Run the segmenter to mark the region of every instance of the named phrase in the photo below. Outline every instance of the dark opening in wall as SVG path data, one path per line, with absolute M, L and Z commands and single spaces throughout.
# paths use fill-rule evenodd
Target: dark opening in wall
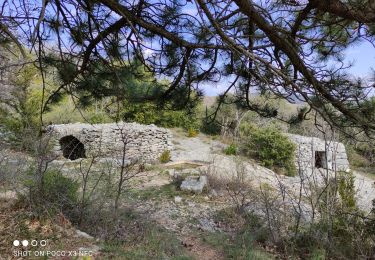
M 315 167 L 318 168 L 327 168 L 327 161 L 326 152 L 324 151 L 315 151 Z
M 59 141 L 63 154 L 64 157 L 71 160 L 75 160 L 81 158 L 86 158 L 84 144 L 81 142 L 75 137 L 71 135 L 69 135 L 60 139 Z

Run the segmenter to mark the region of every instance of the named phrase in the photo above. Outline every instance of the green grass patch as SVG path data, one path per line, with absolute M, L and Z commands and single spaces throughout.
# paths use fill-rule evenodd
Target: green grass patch
M 246 259 L 259 260 L 274 259 L 274 257 L 263 250 L 256 247 L 254 240 L 250 232 L 242 232 L 232 237 L 224 233 L 220 232 L 211 232 L 202 234 L 202 241 L 214 247 L 222 249 L 225 257 L 225 259 Z
M 224 153 L 227 155 L 237 155 L 238 151 L 238 147 L 235 144 L 231 144 L 224 149 Z
M 259 218 L 255 214 L 239 215 L 234 207 L 232 208 L 225 208 L 216 212 L 214 219 L 219 222 L 225 222 L 237 231 L 235 235 L 229 236 L 228 234 L 221 232 L 214 232 L 203 234 L 202 240 L 213 247 L 221 247 L 223 244 L 223 252 L 226 259 L 274 259 L 274 257 L 266 252 L 258 246 L 261 243 L 266 241 L 267 239 L 265 231 Z
M 171 159 L 171 154 L 169 150 L 166 150 L 160 155 L 159 160 L 161 163 L 166 163 L 170 161 Z
M 187 131 L 187 137 L 192 138 L 198 136 L 199 132 L 199 131 L 193 128 L 189 128 Z
M 139 189 L 135 190 L 130 190 L 129 192 L 131 196 L 136 197 L 142 200 L 156 199 L 167 198 L 174 198 L 174 196 L 180 195 L 175 185 L 171 183 L 172 184 L 168 184 L 158 187 L 151 187 L 146 189 L 140 190 Z
M 187 255 L 185 250 L 182 246 L 180 242 L 172 233 L 161 227 L 149 223 L 142 234 L 128 234 L 131 236 L 137 236 L 137 243 L 135 243 L 130 240 L 124 243 L 110 242 L 105 243 L 102 250 L 105 258 L 110 259 L 127 259 L 131 260 L 136 259 L 159 259 L 188 260 L 193 259 Z

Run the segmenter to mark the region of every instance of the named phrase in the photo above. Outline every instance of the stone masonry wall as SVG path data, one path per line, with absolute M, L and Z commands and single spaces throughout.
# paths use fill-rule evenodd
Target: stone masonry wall
M 296 159 L 295 163 L 297 167 L 297 169 L 301 169 L 306 172 L 315 168 L 315 160 L 316 152 L 325 152 L 326 162 L 326 168 L 330 170 L 345 171 L 349 169 L 349 164 L 344 144 L 338 142 L 328 141 L 327 142 L 321 139 L 313 137 L 307 137 L 298 135 L 288 134 L 289 139 L 296 144 Z
M 47 133 L 51 135 L 51 139 L 55 152 L 62 156 L 63 152 L 60 142 L 61 138 L 72 136 L 76 138 L 83 144 L 86 157 L 96 156 L 101 157 L 108 157 L 117 158 L 122 156 L 124 141 L 126 141 L 126 160 L 137 159 L 145 161 L 156 161 L 163 151 L 172 149 L 171 137 L 172 138 L 171 132 L 167 129 L 157 127 L 154 125 L 143 125 L 135 123 L 122 123 L 94 124 L 86 124 L 80 123 L 56 125 L 52 125 L 47 128 Z

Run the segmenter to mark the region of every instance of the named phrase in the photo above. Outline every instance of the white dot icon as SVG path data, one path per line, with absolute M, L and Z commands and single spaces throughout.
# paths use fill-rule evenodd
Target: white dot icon
M 19 246 L 20 245 L 20 241 L 18 240 L 14 240 L 13 243 L 14 246 Z
M 22 243 L 23 246 L 26 247 L 27 247 L 29 243 L 28 240 L 23 240 Z

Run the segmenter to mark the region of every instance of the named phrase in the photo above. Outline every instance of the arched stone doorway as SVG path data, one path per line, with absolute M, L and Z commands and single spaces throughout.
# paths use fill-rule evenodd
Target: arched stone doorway
M 78 139 L 72 135 L 68 135 L 61 138 L 59 141 L 63 154 L 64 157 L 71 160 L 75 160 L 81 158 L 86 158 L 85 152 L 85 148 L 83 143 L 78 140 L 80 139 Z

